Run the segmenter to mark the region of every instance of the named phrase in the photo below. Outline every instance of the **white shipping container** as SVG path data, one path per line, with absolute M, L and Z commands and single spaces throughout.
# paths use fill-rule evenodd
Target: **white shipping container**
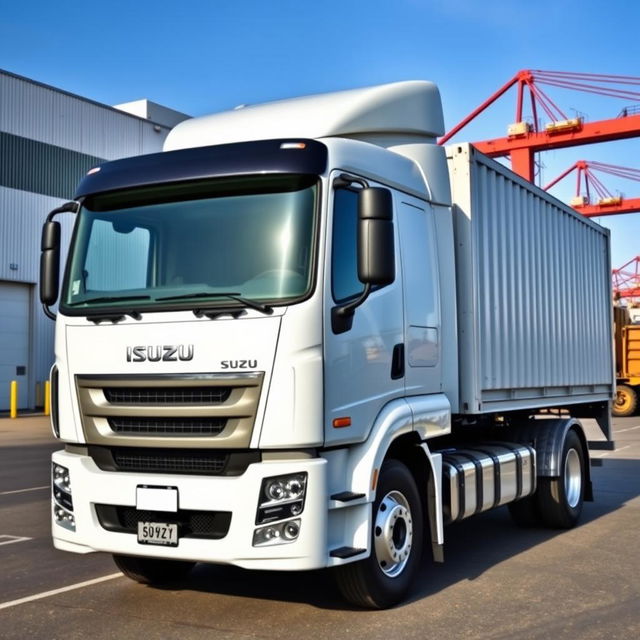
M 612 355 L 609 232 L 467 144 L 458 144 L 447 148 L 454 214 L 459 342 L 460 412 L 481 413 L 609 400 L 615 388 Z

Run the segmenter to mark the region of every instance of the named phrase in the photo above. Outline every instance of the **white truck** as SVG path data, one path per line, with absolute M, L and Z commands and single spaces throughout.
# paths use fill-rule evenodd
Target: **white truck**
M 567 528 L 576 525 L 585 500 L 592 499 L 588 443 L 578 418 L 594 418 L 609 439 L 609 408 L 614 389 L 608 232 L 464 143 L 445 149 L 435 141 L 444 131 L 440 95 L 432 82 L 412 81 L 252 106 L 185 121 L 170 133 L 162 153 L 109 162 L 88 172 L 72 201 L 50 213 L 42 231 L 41 298 L 46 313 L 56 318 L 56 360 L 51 373 L 53 431 L 65 446 L 52 457 L 52 525 L 55 548 L 78 553 L 109 552 L 126 576 L 152 585 L 185 577 L 196 562 L 230 564 L 250 569 L 297 570 L 331 568 L 346 599 L 365 607 L 390 607 L 404 598 L 418 572 L 424 544 L 442 562 L 445 525 L 506 503 L 518 524 Z M 74 212 L 76 219 L 59 301 L 60 223 L 53 219 L 60 212 Z

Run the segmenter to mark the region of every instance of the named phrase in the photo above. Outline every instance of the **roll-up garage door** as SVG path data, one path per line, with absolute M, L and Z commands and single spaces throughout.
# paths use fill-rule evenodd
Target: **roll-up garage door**
M 18 404 L 19 408 L 26 408 L 28 404 L 28 392 L 29 338 L 30 326 L 29 319 L 30 297 L 30 286 L 24 284 L 8 282 L 0 282 L 0 411 L 7 411 L 10 406 L 10 384 L 11 380 L 17 380 L 19 385 Z

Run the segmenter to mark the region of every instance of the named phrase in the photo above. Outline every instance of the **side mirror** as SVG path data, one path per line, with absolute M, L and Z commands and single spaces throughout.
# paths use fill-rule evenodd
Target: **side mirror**
M 359 194 L 358 207 L 358 278 L 363 284 L 378 285 L 389 285 L 395 280 L 395 259 L 392 194 L 388 189 L 376 187 L 364 188 Z
M 48 306 L 54 305 L 58 298 L 59 288 L 60 248 L 61 228 L 59 222 L 53 221 L 48 221 L 43 224 L 41 247 L 40 272 L 40 299 L 43 305 Z
M 392 195 L 388 189 L 376 187 L 366 187 L 359 192 L 358 203 L 358 233 L 357 246 L 358 278 L 365 286 L 363 291 L 357 299 L 345 305 L 334 307 L 331 315 L 332 329 L 335 334 L 343 333 L 351 329 L 354 312 L 369 296 L 372 286 L 385 286 L 395 281 L 395 254 Z

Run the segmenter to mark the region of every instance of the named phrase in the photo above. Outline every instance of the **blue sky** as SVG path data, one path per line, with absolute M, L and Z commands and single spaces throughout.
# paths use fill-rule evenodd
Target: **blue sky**
M 138 0 L 98 2 L 26 0 L 19 2 L 4 0 L 0 20 L 0 67 L 110 105 L 145 97 L 195 116 L 248 103 L 407 79 L 433 79 L 441 89 L 447 127 L 453 126 L 521 68 L 640 76 L 640 4 L 626 0 L 387 0 L 322 0 L 184 0 L 177 2 Z M 545 184 L 580 158 L 640 168 L 640 139 L 551 152 L 542 155 Z M 613 117 L 632 102 L 549 88 L 550 97 L 570 116 L 581 113 L 590 121 Z M 618 266 L 640 253 L 640 213 L 600 219 L 612 229 L 613 265 Z M 511 92 L 455 140 L 474 140 L 502 136 L 514 118 L 516 96 Z M 640 198 L 640 183 L 602 176 L 608 189 Z M 553 193 L 566 200 L 573 195 L 574 179 L 564 181 Z

